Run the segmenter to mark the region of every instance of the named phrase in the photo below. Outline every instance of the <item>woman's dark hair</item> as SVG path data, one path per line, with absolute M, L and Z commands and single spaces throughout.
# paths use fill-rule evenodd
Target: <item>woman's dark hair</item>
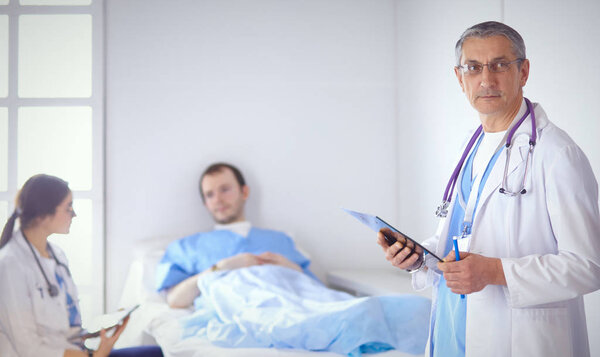
M 0 239 L 0 249 L 8 243 L 12 236 L 16 219 L 19 218 L 21 228 L 27 228 L 36 218 L 54 214 L 58 205 L 66 198 L 70 191 L 67 182 L 57 177 L 43 174 L 39 174 L 31 177 L 27 180 L 18 194 L 15 202 L 16 208 L 5 224 Z

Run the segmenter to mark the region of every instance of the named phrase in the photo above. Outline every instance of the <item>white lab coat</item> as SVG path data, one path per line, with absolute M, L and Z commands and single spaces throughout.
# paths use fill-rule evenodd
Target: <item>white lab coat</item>
M 600 216 L 598 206 L 598 186 L 587 158 L 567 134 L 550 122 L 539 104 L 535 104 L 537 140 L 526 182 L 527 194 L 510 197 L 499 193 L 506 160 L 506 149 L 501 153 L 483 189 L 472 227 L 471 252 L 501 259 L 508 286 L 489 285 L 481 291 L 467 295 L 466 338 L 466 357 L 491 356 L 533 357 L 538 356 L 582 357 L 589 356 L 589 350 L 583 296 L 600 288 Z M 518 129 L 515 137 L 509 164 L 508 188 L 514 191 L 519 188 L 523 175 L 531 130 L 530 115 Z M 413 286 L 418 289 L 433 285 L 432 323 L 435 316 L 437 288 L 440 276 L 431 268 L 413 274 Z M 453 204 L 447 218 L 442 220 L 435 236 L 423 243 L 441 256 L 444 252 Z M 524 100 L 517 118 L 525 113 L 526 108 Z M 428 342 L 426 355 L 430 355 Z
M 70 328 L 67 308 L 65 289 L 60 288 L 58 297 L 50 297 L 47 284 L 37 265 L 30 249 L 20 231 L 16 231 L 7 245 L 0 249 L 0 356 L 5 357 L 19 356 L 24 357 L 34 356 L 55 357 L 62 357 L 65 349 L 79 350 L 80 348 L 71 344 L 67 341 L 69 337 L 79 332 L 79 328 Z M 38 252 L 34 249 L 50 282 L 58 287 L 58 283 L 55 276 L 57 269 L 63 278 L 71 295 L 77 301 L 77 292 L 72 280 L 63 267 L 58 267 L 54 259 L 41 257 Z M 60 263 L 68 264 L 63 251 L 55 245 L 50 244 Z

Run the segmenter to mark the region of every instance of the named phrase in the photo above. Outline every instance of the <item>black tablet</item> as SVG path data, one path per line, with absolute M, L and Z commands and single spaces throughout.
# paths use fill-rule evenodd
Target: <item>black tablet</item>
M 429 254 L 441 262 L 443 261 L 435 254 L 424 247 L 416 241 L 392 226 L 379 217 L 346 209 L 342 209 L 353 216 L 376 232 L 378 232 L 385 228 L 389 229 L 394 232 L 399 234 L 404 241 L 401 240 L 400 243 L 410 248 L 420 254 L 422 253 Z M 389 246 L 390 245 L 394 244 L 398 239 L 389 235 L 383 234 Z

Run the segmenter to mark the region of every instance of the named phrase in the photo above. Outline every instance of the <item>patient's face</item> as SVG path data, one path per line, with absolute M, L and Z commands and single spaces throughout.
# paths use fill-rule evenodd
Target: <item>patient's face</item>
M 240 187 L 233 173 L 230 169 L 223 169 L 223 170 L 213 174 L 205 176 L 202 182 L 202 190 L 204 197 L 206 206 L 216 222 L 220 224 L 225 224 L 237 222 L 245 220 L 244 213 L 244 206 L 245 202 L 248 197 L 249 190 L 247 186 Z

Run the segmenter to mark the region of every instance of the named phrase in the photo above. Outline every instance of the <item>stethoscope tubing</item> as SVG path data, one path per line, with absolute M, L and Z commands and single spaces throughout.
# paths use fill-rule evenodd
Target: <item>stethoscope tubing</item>
M 436 212 L 436 216 L 441 217 L 445 217 L 447 213 L 447 208 L 451 202 L 454 190 L 461 170 L 468 155 L 476 141 L 484 130 L 481 124 L 473 134 L 450 178 L 445 189 L 442 201 L 442 205 L 439 206 Z M 535 115 L 533 106 L 529 99 L 524 98 L 527 108 L 525 113 L 510 130 L 507 136 L 505 146 L 507 149 L 507 156 L 512 144 L 512 138 L 517 130 L 528 116 L 531 115 L 532 131 L 529 142 L 530 146 L 530 152 L 532 152 L 537 140 L 536 123 Z M 500 192 L 513 196 L 519 193 L 526 193 L 524 189 L 514 194 L 501 187 Z M 508 172 L 505 164 L 505 175 L 503 181 L 503 187 L 506 183 L 506 173 Z M 529 162 L 529 156 L 527 160 Z
M 44 278 L 47 284 L 48 288 L 48 292 L 51 297 L 56 297 L 59 293 L 58 289 L 55 285 L 50 282 L 44 270 L 38 257 L 34 250 L 32 245 L 27 238 L 24 232 L 21 231 L 22 236 L 27 243 L 36 262 L 38 267 Z M 55 261 L 58 266 L 62 266 L 66 271 L 69 276 L 71 276 L 70 270 L 66 264 L 61 263 L 57 258 L 53 250 L 49 244 L 48 246 L 48 250 L 50 254 Z

